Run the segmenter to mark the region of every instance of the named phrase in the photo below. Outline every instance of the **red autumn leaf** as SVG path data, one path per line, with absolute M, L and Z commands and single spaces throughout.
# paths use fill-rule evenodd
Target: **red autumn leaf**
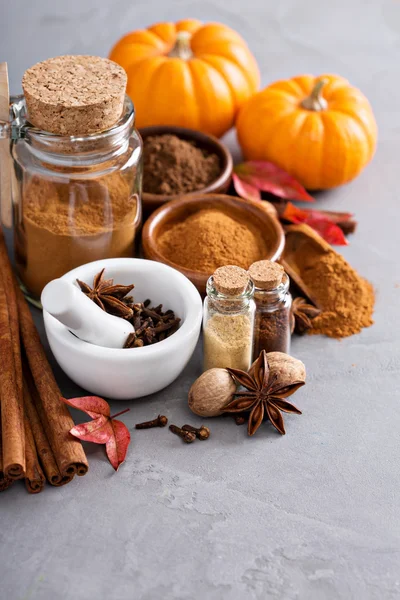
M 105 444 L 108 459 L 116 471 L 124 461 L 130 441 L 130 433 L 125 424 L 114 418 L 130 410 L 129 408 L 122 411 L 114 416 L 110 416 L 110 408 L 108 404 L 104 399 L 94 396 L 87 396 L 87 397 L 68 399 L 63 399 L 66 404 L 83 411 L 87 413 L 94 420 L 74 426 L 70 431 L 73 436 L 85 441 L 101 444 Z
M 333 245 L 348 245 L 348 241 L 346 239 L 342 230 L 332 219 L 316 210 L 302 209 L 288 202 L 283 213 L 281 214 L 281 218 L 296 224 L 301 223 L 307 224 L 320 234 L 327 242 Z
M 130 441 L 130 434 L 127 428 L 120 420 L 112 419 L 110 423 L 113 433 L 109 438 L 106 444 L 106 449 L 107 455 L 111 463 L 115 470 L 118 470 L 119 466 L 124 462 L 127 451 Z
M 232 176 L 234 187 L 239 196 L 245 199 L 250 200 L 261 200 L 261 194 L 258 188 L 250 184 L 243 181 L 237 174 L 233 173 Z
M 297 180 L 284 170 L 270 162 L 262 161 L 248 161 L 235 166 L 234 170 L 233 181 L 236 191 L 240 196 L 249 199 L 249 192 L 252 196 L 250 199 L 255 199 L 254 190 L 267 192 L 284 199 L 307 201 L 311 202 L 315 201 L 314 199 Z
M 109 419 L 101 414 L 99 417 L 89 422 L 77 425 L 74 426 L 70 431 L 70 433 L 81 440 L 101 444 L 106 444 L 110 436 L 109 426 Z
M 69 399 L 63 399 L 65 403 L 77 409 L 85 412 L 94 419 L 101 415 L 108 417 L 110 416 L 110 408 L 108 403 L 103 399 L 99 397 L 95 396 L 88 396 L 84 397 Z
M 306 222 L 309 226 L 319 233 L 326 241 L 332 245 L 344 246 L 349 244 L 341 228 L 328 218 L 326 217 L 318 218 L 314 218 L 310 217 Z

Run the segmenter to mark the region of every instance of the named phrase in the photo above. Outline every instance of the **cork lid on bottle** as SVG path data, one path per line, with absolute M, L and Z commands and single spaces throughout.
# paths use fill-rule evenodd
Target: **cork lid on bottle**
M 231 265 L 218 268 L 213 275 L 213 279 L 214 285 L 217 291 L 225 295 L 236 296 L 244 292 L 249 282 L 249 276 L 246 270 L 236 266 Z
M 272 262 L 268 260 L 261 260 L 252 264 L 248 270 L 248 274 L 256 287 L 265 290 L 272 290 L 276 288 L 281 284 L 284 273 L 284 269 L 280 264 Z
M 23 76 L 22 85 L 25 97 L 29 121 L 36 127 L 49 132 L 65 136 L 82 135 L 108 129 L 118 121 L 123 110 L 127 79 L 125 70 L 114 62 L 100 57 L 79 55 L 67 55 L 52 58 L 36 64 L 27 70 Z

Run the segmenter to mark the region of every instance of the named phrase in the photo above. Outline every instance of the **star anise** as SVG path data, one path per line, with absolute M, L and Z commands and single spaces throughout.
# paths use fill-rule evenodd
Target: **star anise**
M 228 413 L 237 413 L 250 412 L 248 420 L 248 433 L 251 437 L 259 428 L 265 417 L 268 417 L 272 424 L 281 434 L 285 434 L 284 422 L 281 411 L 289 413 L 302 414 L 298 408 L 285 399 L 297 391 L 305 383 L 301 381 L 282 381 L 282 376 L 276 372 L 271 374 L 266 353 L 264 349 L 251 367 L 248 373 L 241 370 L 228 368 L 227 370 L 238 384 L 248 391 L 239 391 L 234 394 L 234 398 L 225 406 L 224 411 Z
M 77 282 L 81 290 L 104 311 L 113 315 L 126 319 L 130 319 L 133 315 L 133 296 L 126 296 L 134 288 L 133 284 L 128 286 L 120 285 L 114 285 L 113 279 L 103 279 L 105 269 L 103 269 L 93 278 L 93 288 L 84 282 L 77 279 Z
M 298 334 L 302 335 L 308 330 L 312 328 L 312 320 L 321 313 L 321 310 L 315 307 L 314 305 L 307 303 L 306 299 L 302 297 L 298 297 L 293 300 L 290 318 L 291 330 L 292 334 L 294 331 Z

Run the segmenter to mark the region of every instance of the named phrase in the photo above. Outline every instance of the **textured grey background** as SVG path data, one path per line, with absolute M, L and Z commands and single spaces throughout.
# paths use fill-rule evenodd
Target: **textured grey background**
M 147 0 L 13 1 L 1 0 L 0 59 L 9 61 L 12 90 L 18 93 L 23 70 L 35 62 L 61 53 L 92 53 L 104 55 L 123 32 L 160 20 L 194 17 L 225 22 L 242 33 L 258 59 L 265 83 L 303 72 L 338 72 L 360 87 L 371 100 L 379 125 L 380 137 L 376 159 L 354 183 L 319 197 L 321 207 L 355 211 L 360 228 L 344 252 L 349 261 L 374 283 L 377 289 L 376 324 L 359 335 L 340 342 L 313 336 L 294 340 L 293 352 L 307 364 L 308 384 L 294 398 L 305 414 L 286 417 L 287 435 L 281 438 L 266 425 L 253 439 L 246 439 L 245 430 L 222 418 L 210 422 L 212 436 L 208 442 L 186 446 L 165 430 L 134 433 L 126 464 L 114 475 L 101 447 L 89 445 L 90 474 L 61 489 L 48 487 L 41 496 L 28 496 L 19 484 L 0 497 L 0 597 L 9 600 L 92 600 L 225 599 L 386 600 L 400 598 L 399 452 L 400 326 L 399 210 L 400 88 L 400 2 L 396 0 L 336 0 L 330 3 L 319 0 L 229 0 Z M 186 393 L 192 381 L 200 372 L 200 350 L 177 382 L 157 396 L 130 404 L 131 412 L 123 418 L 129 427 L 162 411 L 175 423 L 199 422 L 186 408 Z M 66 396 L 80 393 L 56 370 Z M 235 149 L 234 135 L 228 135 L 229 144 Z M 114 402 L 115 411 L 127 405 Z

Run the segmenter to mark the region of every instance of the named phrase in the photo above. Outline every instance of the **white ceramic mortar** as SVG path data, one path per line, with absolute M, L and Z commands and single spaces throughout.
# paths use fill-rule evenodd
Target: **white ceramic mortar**
M 91 344 L 77 338 L 63 325 L 48 313 L 43 310 L 44 324 L 51 349 L 60 366 L 71 379 L 90 393 L 112 399 L 125 400 L 143 397 L 161 390 L 174 381 L 180 374 L 192 356 L 199 336 L 202 318 L 202 303 L 200 295 L 193 284 L 183 274 L 168 266 L 157 262 L 141 259 L 122 258 L 97 261 L 83 265 L 65 274 L 62 278 L 70 282 L 75 282 L 77 278 L 91 285 L 95 274 L 105 267 L 105 278 L 114 278 L 115 283 L 126 285 L 134 282 L 135 286 L 132 292 L 137 303 L 150 298 L 154 307 L 162 302 L 164 310 L 172 309 L 181 320 L 180 329 L 170 337 L 153 345 L 140 348 L 124 349 L 107 348 Z

